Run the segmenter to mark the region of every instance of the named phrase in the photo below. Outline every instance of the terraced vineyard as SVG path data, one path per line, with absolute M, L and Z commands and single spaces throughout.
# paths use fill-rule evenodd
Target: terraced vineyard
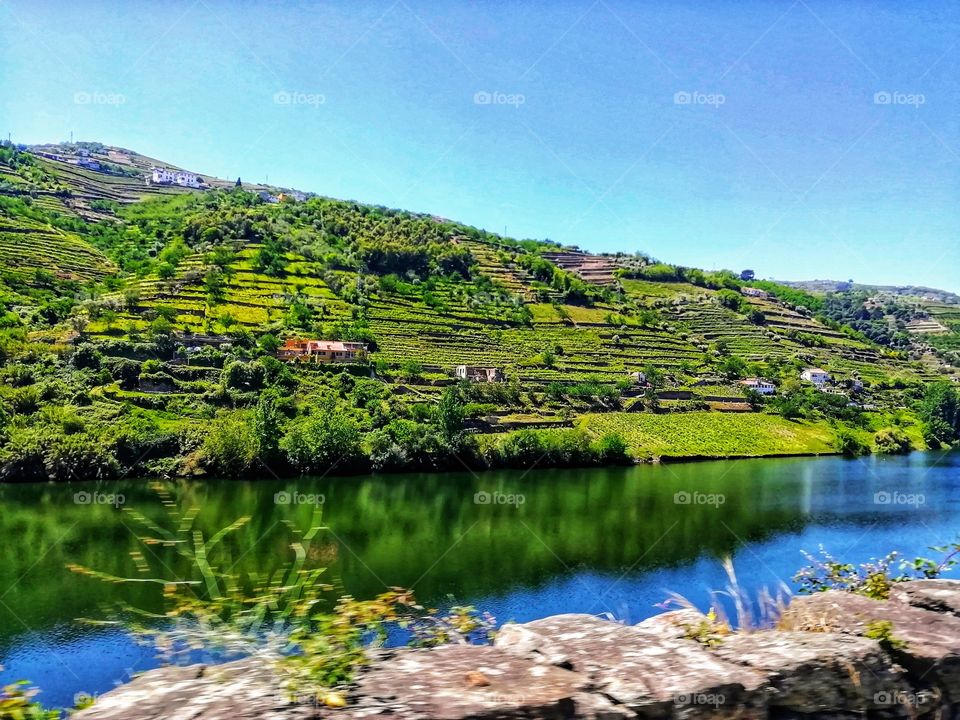
M 5 268 L 15 273 L 30 277 L 38 270 L 52 273 L 60 279 L 86 281 L 102 277 L 116 270 L 113 264 L 98 250 L 76 235 L 59 230 L 45 223 L 22 217 L 13 218 L 0 213 L 0 260 Z
M 926 306 L 926 310 L 930 313 L 932 319 L 948 331 L 942 334 L 938 333 L 925 336 L 925 340 L 935 347 L 946 350 L 960 351 L 960 305 L 946 304 L 931 304 Z
M 897 353 L 810 309 L 811 296 L 793 304 L 770 297 L 748 297 L 732 272 L 706 273 L 648 261 L 644 255 L 598 256 L 545 241 L 518 241 L 437 217 L 324 198 L 267 197 L 210 177 L 208 190 L 149 186 L 141 174 L 157 161 L 116 148 L 96 148 L 96 157 L 112 164 L 110 175 L 56 160 L 23 158 L 5 148 L 9 165 L 0 168 L 0 256 L 6 268 L 1 285 L 9 347 L 19 355 L 0 390 L 3 411 L 43 414 L 17 427 L 86 428 L 98 428 L 118 459 L 127 451 L 110 424 L 131 413 L 162 447 L 178 447 L 155 471 L 194 473 L 199 465 L 232 474 L 236 469 L 208 459 L 204 435 L 229 420 L 235 433 L 251 426 L 251 412 L 265 413 L 257 427 L 293 428 L 334 413 L 349 419 L 345 438 L 360 432 L 357 453 L 375 468 L 440 467 L 466 446 L 476 449 L 475 465 L 511 464 L 510 454 L 539 444 L 561 464 L 575 457 L 622 459 L 625 447 L 635 458 L 832 453 L 844 433 L 871 448 L 880 430 L 910 428 L 910 444 L 920 446 L 920 429 L 909 419 L 926 382 L 949 372 L 935 353 Z M 281 344 L 294 338 L 366 343 L 370 352 L 355 366 L 279 362 Z M 494 368 L 505 382 L 459 383 L 454 374 L 458 365 Z M 749 375 L 772 379 L 778 396 L 762 401 L 738 382 Z M 833 376 L 825 394 L 800 381 L 802 368 L 820 365 Z M 959 326 L 955 306 L 929 309 L 943 328 Z M 289 466 L 313 472 L 312 451 Z M 456 425 L 479 440 L 452 442 Z M 28 387 L 44 373 L 52 378 L 41 391 Z M 876 427 L 864 427 L 868 411 L 880 417 Z M 930 333 L 930 342 L 947 342 L 951 335 Z M 61 461 L 45 457 L 40 474 Z M 459 408 L 440 421 L 452 398 Z M 34 358 L 47 352 L 42 372 Z
M 117 293 L 112 296 L 119 301 L 121 297 L 133 298 L 119 317 L 122 322 L 139 329 L 147 327 L 153 312 L 160 308 L 171 308 L 176 312 L 175 323 L 190 332 L 203 332 L 215 323 L 220 331 L 236 326 L 256 329 L 280 323 L 287 313 L 294 298 L 300 298 L 320 317 L 330 321 L 349 316 L 349 306 L 330 290 L 316 275 L 314 267 L 302 257 L 291 255 L 292 263 L 283 278 L 276 278 L 257 272 L 251 260 L 261 248 L 258 244 L 250 244 L 239 252 L 230 272 L 225 278 L 223 296 L 212 302 L 203 283 L 203 273 L 208 267 L 201 255 L 192 255 L 181 261 L 178 276 L 165 280 L 151 276 L 133 283 L 124 293 Z M 105 335 L 118 323 L 113 319 L 108 326 L 105 321 L 92 324 L 91 330 Z

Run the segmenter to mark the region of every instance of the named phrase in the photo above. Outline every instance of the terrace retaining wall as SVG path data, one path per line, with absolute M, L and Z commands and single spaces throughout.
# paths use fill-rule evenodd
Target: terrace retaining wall
M 346 708 L 334 709 L 322 702 L 292 702 L 282 691 L 269 659 L 249 659 L 217 666 L 192 666 L 156 669 L 99 698 L 94 706 L 73 716 L 77 720 L 157 720 L 164 718 L 263 720 L 316 717 L 433 719 L 502 718 L 588 718 L 609 720 L 623 718 L 960 718 L 960 581 L 923 580 L 897 585 L 887 602 L 834 591 L 794 599 L 780 620 L 780 629 L 720 635 L 709 632 L 705 617 L 692 609 L 665 613 L 630 627 L 589 615 L 560 615 L 528 623 L 503 626 L 492 646 L 450 645 L 432 649 L 400 649 L 378 652 L 345 693 Z

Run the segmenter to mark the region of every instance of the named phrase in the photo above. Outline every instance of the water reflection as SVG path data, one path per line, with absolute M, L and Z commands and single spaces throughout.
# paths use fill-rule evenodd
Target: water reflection
M 741 582 L 751 589 L 789 579 L 804 560 L 798 551 L 824 544 L 838 555 L 864 560 L 896 548 L 912 555 L 953 538 L 960 509 L 957 454 L 928 453 L 899 458 L 740 461 L 613 469 L 395 476 L 250 482 L 178 482 L 165 485 L 179 506 L 200 508 L 198 522 L 208 536 L 241 516 L 251 516 L 246 531 L 232 538 L 228 547 L 239 571 L 267 571 L 287 558 L 289 537 L 283 521 L 307 527 L 316 502 L 322 501 L 324 523 L 330 528 L 310 561 L 327 568 L 330 581 L 357 597 L 370 597 L 391 585 L 413 587 L 423 602 L 440 605 L 449 596 L 488 609 L 502 619 L 526 620 L 558 612 L 607 612 L 636 621 L 650 615 L 669 590 L 676 590 L 701 603 L 726 582 L 719 559 L 734 556 Z M 0 487 L 0 528 L 5 560 L 0 570 L 0 682 L 25 676 L 44 687 L 48 701 L 68 702 L 76 690 L 102 691 L 131 671 L 150 666 L 152 658 L 118 632 L 98 630 L 73 622 L 80 617 L 102 617 L 104 605 L 118 598 L 159 609 L 157 588 L 105 585 L 65 570 L 71 562 L 123 577 L 136 574 L 129 552 L 138 547 L 131 516 L 111 504 L 77 504 L 74 494 L 95 487 L 28 485 Z M 164 514 L 157 496 L 142 482 L 97 488 L 124 495 L 123 505 L 158 521 Z M 877 493 L 895 491 L 925 498 L 921 505 L 877 504 Z M 159 548 L 157 559 L 176 572 L 186 572 L 173 552 Z

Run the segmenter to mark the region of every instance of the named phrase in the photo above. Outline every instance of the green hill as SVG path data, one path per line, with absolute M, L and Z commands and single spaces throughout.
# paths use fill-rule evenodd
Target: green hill
M 234 186 L 204 175 L 206 190 L 147 184 L 147 174 L 156 161 L 126 150 L 90 143 L 19 151 L 6 145 L 0 154 L 0 252 L 6 265 L 0 296 L 4 300 L 1 475 L 10 478 L 151 472 L 184 473 L 310 472 L 529 464 L 585 464 L 651 457 L 812 453 L 885 447 L 890 432 L 906 446 L 922 446 L 921 397 L 953 371 L 932 353 L 912 353 L 877 341 L 823 313 L 824 303 L 805 291 L 762 282 L 751 296 L 732 272 L 710 273 L 658 263 L 643 255 L 599 256 L 545 241 L 517 240 L 432 216 L 319 197 L 278 199 L 280 188 Z M 277 346 L 289 337 L 364 342 L 370 350 L 364 362 L 348 366 L 286 365 L 274 359 Z M 506 379 L 495 383 L 456 382 L 457 365 L 496 367 Z M 775 398 L 761 399 L 738 383 L 745 375 L 769 378 L 778 385 Z M 801 369 L 822 366 L 834 379 L 823 393 L 799 381 Z M 99 162 L 99 171 L 76 164 L 77 158 Z

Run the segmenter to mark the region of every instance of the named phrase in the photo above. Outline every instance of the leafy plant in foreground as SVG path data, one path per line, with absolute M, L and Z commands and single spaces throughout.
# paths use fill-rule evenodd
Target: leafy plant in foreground
M 300 697 L 307 694 L 332 707 L 345 704 L 340 691 L 353 678 L 355 671 L 367 662 L 367 649 L 385 643 L 391 631 L 408 635 L 415 646 L 489 641 L 494 618 L 479 614 L 471 607 L 454 607 L 445 615 L 419 606 L 410 591 L 391 587 L 370 601 L 347 596 L 335 597 L 332 585 L 322 581 L 327 569 L 315 566 L 311 559 L 322 555 L 320 506 L 315 507 L 308 529 L 302 531 L 286 520 L 292 557 L 273 572 L 233 573 L 236 563 L 228 549 L 228 538 L 246 531 L 249 518 L 243 517 L 209 537 L 197 526 L 198 508 L 180 509 L 162 485 L 154 485 L 165 508 L 166 522 L 156 522 L 129 508 L 123 509 L 144 534 L 138 536 L 145 550 L 132 552 L 139 577 L 125 578 L 74 565 L 72 571 L 110 583 L 149 583 L 161 588 L 164 608 L 162 614 L 127 605 L 121 606 L 117 622 L 131 628 L 139 638 L 156 645 L 166 663 L 188 660 L 199 649 L 224 658 L 255 655 L 275 665 L 286 690 Z M 157 557 L 161 548 L 178 556 L 182 564 Z M 188 569 L 180 576 L 169 568 L 182 566 Z
M 821 547 L 819 557 L 803 553 L 810 564 L 799 571 L 793 578 L 799 585 L 799 592 L 808 594 L 829 590 L 838 590 L 852 592 L 880 600 L 889 598 L 891 588 L 894 583 L 917 579 L 928 579 L 938 577 L 955 566 L 960 560 L 960 541 L 947 545 L 930 548 L 944 556 L 939 560 L 918 557 L 912 560 L 898 560 L 900 554 L 892 552 L 880 559 L 856 565 L 838 560 Z M 896 575 L 893 569 L 895 565 L 900 570 Z
M 39 703 L 32 700 L 38 691 L 34 688 L 30 687 L 28 682 L 20 681 L 0 688 L 0 720 L 59 720 L 61 712 L 54 710 L 45 710 Z

